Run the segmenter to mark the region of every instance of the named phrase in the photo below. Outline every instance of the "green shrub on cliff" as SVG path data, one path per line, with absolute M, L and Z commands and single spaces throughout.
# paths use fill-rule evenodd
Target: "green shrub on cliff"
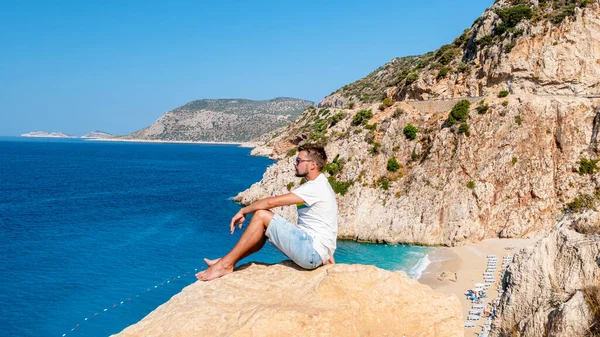
M 418 78 L 418 74 L 416 72 L 412 72 L 406 77 L 405 82 L 406 85 L 409 85 L 416 81 Z
M 332 162 L 328 163 L 324 166 L 323 171 L 328 173 L 330 176 L 334 176 L 340 172 L 343 168 L 343 166 L 345 162 L 343 159 L 339 159 L 339 155 L 337 155 L 333 160 Z
M 359 110 L 354 116 L 352 121 L 352 125 L 356 125 L 355 126 L 363 124 L 367 124 L 368 120 L 370 120 L 373 116 L 373 114 L 371 110 Z
M 462 100 L 455 104 L 450 113 L 447 121 L 449 125 L 453 125 L 457 122 L 466 122 L 469 117 L 469 109 L 471 104 L 469 100 Z
M 387 164 L 387 171 L 392 172 L 396 172 L 401 166 L 396 159 L 397 158 L 391 157 L 393 158 L 389 158 Z
M 413 140 L 416 138 L 418 131 L 418 130 L 415 126 L 410 123 L 403 129 L 403 132 L 407 139 L 412 140 Z
M 346 181 L 338 181 L 333 177 L 331 176 L 327 178 L 333 190 L 336 194 L 345 195 L 350 187 L 351 185 L 352 187 L 353 182 L 352 180 Z
M 459 134 L 465 134 L 465 136 L 470 137 L 470 132 L 469 125 L 466 123 L 462 123 L 459 128 L 458 131 Z
M 575 4 L 570 4 L 566 6 L 552 19 L 552 22 L 556 24 L 560 23 L 568 16 L 573 16 L 575 13 Z
M 489 109 L 489 105 L 487 104 L 483 104 L 485 105 L 481 105 L 476 108 L 478 113 L 481 114 L 485 114 Z
M 579 162 L 579 167 L 578 171 L 580 175 L 582 175 L 587 174 L 592 175 L 599 169 L 598 165 L 597 165 L 600 160 L 600 159 L 592 159 L 582 158 Z
M 445 78 L 447 75 L 449 71 L 447 67 L 442 67 L 438 73 L 436 79 L 438 79 Z
M 508 28 L 515 27 L 518 23 L 524 19 L 531 19 L 533 15 L 533 11 L 528 5 L 522 4 L 518 4 L 518 5 L 498 10 L 497 13 L 501 18 Z
M 290 157 L 296 155 L 297 151 L 297 147 L 295 147 L 291 149 L 287 152 L 287 157 Z
M 573 201 L 566 204 L 565 211 L 571 213 L 581 213 L 585 211 L 590 209 L 595 210 L 594 203 L 594 197 L 588 194 L 582 194 L 574 199 Z
M 384 110 L 389 107 L 392 106 L 393 102 L 392 101 L 389 97 L 386 97 L 383 101 L 381 105 L 380 104 L 379 109 L 383 111 Z

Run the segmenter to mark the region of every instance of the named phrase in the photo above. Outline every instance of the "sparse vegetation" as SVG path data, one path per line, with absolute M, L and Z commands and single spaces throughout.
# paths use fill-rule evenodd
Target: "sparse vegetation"
M 487 35 L 475 42 L 479 45 L 486 46 L 491 45 L 493 41 L 493 37 L 491 35 Z
M 511 42 L 507 44 L 504 49 L 505 53 L 510 53 L 515 46 L 516 46 L 516 42 Z
M 469 126 L 467 123 L 462 123 L 459 128 L 458 131 L 459 134 L 465 134 L 466 137 L 470 137 L 470 133 Z
M 353 180 L 343 181 L 339 181 L 334 178 L 336 177 L 331 176 L 327 178 L 333 190 L 336 194 L 345 195 L 350 187 L 354 183 Z
M 392 172 L 396 172 L 401 166 L 396 159 L 397 158 L 391 157 L 393 158 L 389 158 L 387 164 L 387 171 Z
M 565 211 L 571 213 L 581 213 L 590 209 L 595 210 L 594 203 L 594 197 L 588 194 L 582 194 L 577 197 L 572 201 L 566 204 L 566 208 Z
M 481 105 L 476 108 L 479 115 L 480 114 L 484 114 L 489 110 L 489 106 L 488 104 L 484 104 L 482 105 Z
M 522 123 L 522 119 L 520 115 L 516 115 L 518 116 L 515 116 L 515 123 L 520 126 Z
M 475 185 L 474 181 L 469 181 L 466 185 L 466 187 L 470 189 L 474 189 Z
M 382 188 L 384 190 L 388 190 L 389 188 L 389 183 L 390 181 L 388 177 L 386 176 L 382 176 L 375 182 L 376 186 L 378 186 Z
M 518 23 L 524 19 L 531 19 L 533 15 L 533 11 L 528 5 L 522 4 L 517 4 L 517 5 L 502 9 L 497 11 L 497 13 L 501 18 L 508 28 L 515 27 Z
M 374 142 L 373 145 L 373 146 L 369 151 L 370 154 L 375 155 L 379 153 L 379 149 L 381 146 L 382 145 L 378 142 Z
M 501 98 L 507 97 L 509 95 L 509 91 L 507 90 L 503 90 L 499 92 L 498 97 Z
M 412 140 L 416 139 L 417 133 L 418 133 L 418 129 L 413 125 L 410 122 L 403 130 L 403 132 L 407 139 Z
M 340 112 L 328 118 L 329 126 L 330 127 L 334 126 L 335 125 L 344 118 L 344 113 L 342 112 Z
M 287 190 L 290 191 L 291 191 L 291 190 L 295 184 L 293 181 L 291 182 L 289 182 L 286 186 Z
M 397 117 L 396 118 L 404 114 L 406 112 L 401 108 L 396 108 L 393 114 L 393 117 Z
M 418 78 L 418 74 L 416 72 L 412 72 L 410 73 L 409 73 L 405 80 L 406 85 L 409 85 L 416 81 Z
M 372 124 L 368 124 L 363 127 L 366 127 L 364 128 L 368 130 L 375 131 L 377 128 L 378 124 L 376 123 Z
M 442 67 L 439 71 L 437 75 L 437 79 L 445 78 L 447 76 L 448 72 L 449 71 L 447 67 Z
M 330 176 L 334 176 L 338 174 L 343 168 L 343 166 L 345 162 L 343 159 L 339 159 L 339 155 L 337 155 L 333 160 L 332 162 L 328 163 L 323 167 L 323 171 L 328 173 Z
M 469 112 L 470 104 L 471 104 L 469 100 L 462 100 L 455 104 L 450 113 L 448 119 L 448 124 L 452 125 L 459 121 L 462 122 L 466 122 L 466 121 L 469 117 Z
M 512 157 L 512 161 L 511 159 L 512 165 L 515 165 L 516 164 L 518 160 L 517 157 Z
M 295 147 L 288 150 L 287 155 L 287 157 L 291 157 L 296 155 L 297 151 L 297 147 Z
M 587 174 L 592 175 L 599 169 L 598 165 L 597 165 L 600 160 L 600 159 L 591 159 L 583 158 L 577 163 L 579 163 L 579 167 L 578 171 L 580 175 L 582 175 Z
M 383 111 L 384 110 L 389 107 L 392 106 L 393 102 L 392 101 L 389 97 L 386 97 L 383 101 L 379 107 L 379 109 Z
M 509 105 L 509 101 L 508 100 L 504 100 L 501 104 L 503 105 L 501 106 L 507 107 Z
M 575 13 L 575 4 L 570 4 L 566 6 L 552 19 L 552 22 L 556 24 L 560 23 L 568 16 L 573 16 Z
M 356 126 L 359 125 L 363 124 L 363 125 L 367 124 L 368 120 L 370 120 L 373 116 L 373 114 L 371 110 L 359 110 L 354 116 L 352 122 L 352 124 Z

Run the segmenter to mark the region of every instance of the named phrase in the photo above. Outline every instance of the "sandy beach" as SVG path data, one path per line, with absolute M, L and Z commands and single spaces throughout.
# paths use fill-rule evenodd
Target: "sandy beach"
M 498 271 L 494 273 L 495 283 L 488 288 L 487 295 L 483 302 L 486 306 L 498 296 L 497 288 L 500 281 L 502 258 L 517 253 L 522 248 L 535 243 L 538 239 L 487 239 L 475 244 L 459 247 L 446 248 L 442 247 L 429 254 L 430 265 L 426 268 L 419 280 L 422 283 L 428 285 L 436 291 L 455 294 L 461 302 L 463 310 L 463 319 L 466 323 L 468 312 L 471 308 L 471 303 L 465 295 L 466 290 L 475 288 L 475 283 L 484 283 L 483 274 L 487 267 L 487 254 L 497 255 L 498 261 Z M 472 337 L 482 332 L 482 326 L 487 320 L 483 318 L 477 321 L 472 321 L 477 325 L 473 328 L 465 328 L 465 336 Z M 508 250 L 507 247 L 515 247 Z

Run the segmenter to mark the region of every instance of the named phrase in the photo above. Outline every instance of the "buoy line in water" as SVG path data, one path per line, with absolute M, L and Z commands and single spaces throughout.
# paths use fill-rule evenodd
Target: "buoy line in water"
M 81 323 L 77 323 L 67 332 L 60 336 L 65 337 L 72 333 L 83 324 L 88 321 L 92 319 L 109 310 L 113 310 L 122 306 L 126 303 L 138 298 L 142 295 L 150 292 L 154 289 L 159 289 L 177 280 L 181 279 L 182 276 L 185 277 L 191 274 L 193 276 L 202 269 L 195 268 L 194 271 L 188 271 L 180 275 L 168 279 L 151 287 L 148 287 L 146 291 L 140 294 L 137 294 L 133 297 L 129 297 L 124 300 L 118 301 L 111 306 L 113 307 L 105 307 L 103 310 L 95 312 L 93 315 L 83 318 L 83 321 Z

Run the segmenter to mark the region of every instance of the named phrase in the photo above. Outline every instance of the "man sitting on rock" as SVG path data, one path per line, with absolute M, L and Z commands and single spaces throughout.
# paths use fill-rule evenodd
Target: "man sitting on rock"
M 206 281 L 215 279 L 232 272 L 237 262 L 262 248 L 268 237 L 270 242 L 302 268 L 309 269 L 314 269 L 323 264 L 334 263 L 333 256 L 336 246 L 337 230 L 337 206 L 335 194 L 326 177 L 321 172 L 327 161 L 325 150 L 321 146 L 307 145 L 300 147 L 295 161 L 296 177 L 303 177 L 308 181 L 290 193 L 278 196 L 265 198 L 241 209 L 232 219 L 229 227 L 232 235 L 237 224 L 241 230 L 247 214 L 254 213 L 248 227 L 232 250 L 221 258 L 213 260 L 203 259 L 210 268 L 195 275 L 199 280 Z M 298 216 L 298 224 L 294 225 L 282 217 L 273 213 L 270 208 L 297 204 Z

